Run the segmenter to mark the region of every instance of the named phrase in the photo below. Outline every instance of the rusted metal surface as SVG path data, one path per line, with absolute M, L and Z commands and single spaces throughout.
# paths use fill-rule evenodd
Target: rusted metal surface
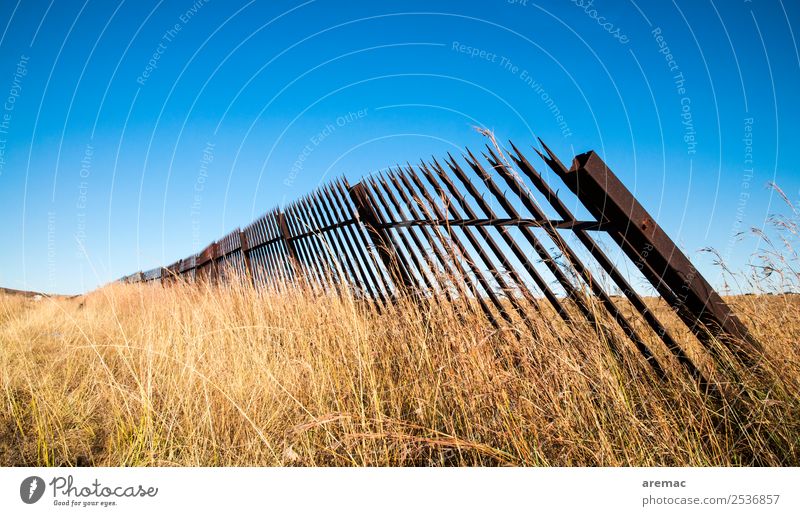
M 599 220 L 607 220 L 612 223 L 608 233 L 649 280 L 663 298 L 667 300 L 688 327 L 702 342 L 708 342 L 710 334 L 718 337 L 743 363 L 750 364 L 760 351 L 760 347 L 750 335 L 746 328 L 685 255 L 594 151 L 575 156 L 572 167 L 563 175 L 564 182 L 575 192 L 589 211 Z M 712 345 L 708 350 L 715 352 Z
M 143 272 L 143 282 L 150 282 L 159 281 L 160 283 L 162 272 L 162 267 L 159 267 Z
M 242 254 L 242 258 L 244 267 L 244 271 L 247 279 L 254 287 L 255 285 L 252 266 L 250 258 L 250 248 L 248 244 L 247 238 L 244 232 L 237 229 L 239 241 L 239 247 Z
M 372 247 L 377 253 L 384 266 L 390 273 L 392 277 L 392 282 L 396 285 L 401 285 L 408 289 L 415 289 L 418 282 L 411 276 L 408 265 L 398 252 L 397 245 L 380 218 L 375 203 L 369 193 L 365 184 L 359 183 L 349 189 L 350 196 L 356 207 L 359 222 L 364 225 L 372 242 Z
M 218 253 L 215 259 L 215 265 L 220 277 L 220 281 L 228 281 L 228 275 L 234 274 L 238 277 L 246 277 L 247 273 L 244 254 L 242 251 L 240 229 L 237 228 L 218 241 Z
M 558 317 L 569 328 L 590 327 L 620 360 L 630 345 L 657 378 L 666 378 L 665 367 L 652 348 L 653 342 L 663 342 L 665 349 L 702 387 L 710 384 L 679 341 L 636 288 L 627 268 L 613 261 L 597 237 L 607 235 L 684 324 L 715 355 L 712 339 L 717 339 L 745 364 L 756 363 L 760 348 L 740 320 L 618 178 L 594 152 L 578 155 L 569 169 L 542 143 L 542 152 L 536 151 L 548 167 L 592 217 L 580 221 L 541 172 L 512 143 L 508 159 L 501 150 L 488 147 L 481 160 L 468 150 L 464 156 L 465 168 L 450 154 L 442 165 L 436 158 L 368 177 L 353 185 L 341 178 L 286 206 L 267 213 L 243 229 L 237 229 L 198 253 L 168 266 L 126 276 L 120 280 L 129 283 L 158 281 L 165 286 L 179 280 L 217 283 L 227 281 L 232 271 L 246 278 L 257 288 L 285 289 L 301 286 L 320 293 L 348 294 L 381 307 L 399 296 L 410 296 L 422 304 L 443 300 L 479 310 L 495 328 L 527 325 L 535 334 L 554 327 Z

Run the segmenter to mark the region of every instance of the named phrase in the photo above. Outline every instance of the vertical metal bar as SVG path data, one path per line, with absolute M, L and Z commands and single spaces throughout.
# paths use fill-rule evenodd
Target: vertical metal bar
M 559 266 L 534 234 L 530 228 L 526 227 L 519 227 L 520 231 L 559 283 L 564 289 L 568 297 L 576 298 L 579 305 L 582 305 L 582 299 L 580 299 L 574 285 L 566 276 Z M 485 170 L 476 157 L 468 150 L 469 157 L 466 160 L 473 170 L 483 181 L 491 193 L 510 217 L 518 220 L 520 217 L 517 211 L 500 190 L 492 178 Z
M 240 246 L 240 250 L 242 254 L 243 260 L 245 267 L 245 272 L 252 286 L 255 287 L 255 278 L 253 274 L 251 262 L 249 254 L 250 251 L 246 235 L 243 230 L 239 232 Z
M 264 247 L 264 262 L 267 264 L 269 272 L 277 292 L 282 292 L 288 285 L 288 283 L 294 284 L 295 280 L 295 261 L 288 249 L 279 226 L 277 211 L 274 210 L 264 218 L 263 229 L 265 233 L 265 241 L 269 243 Z
M 332 238 L 336 241 L 339 252 L 346 263 L 351 275 L 356 283 L 359 284 L 359 289 L 362 297 L 368 296 L 376 300 L 378 295 L 371 284 L 351 246 L 350 242 L 347 237 L 346 231 L 344 226 L 337 229 L 332 229 L 333 234 Z M 323 224 L 329 226 L 333 226 L 338 223 L 342 223 L 348 227 L 347 221 L 340 220 L 336 215 L 331 202 L 332 194 L 329 186 L 325 186 L 316 195 L 316 210 Z
M 301 267 L 295 243 L 292 241 L 291 236 L 284 212 L 281 210 L 277 210 L 275 214 L 275 222 L 278 234 L 289 257 L 289 267 L 294 272 L 293 276 L 297 281 L 301 281 L 301 278 L 305 276 L 301 271 L 300 267 Z
M 254 251 L 253 255 L 256 266 L 253 271 L 257 277 L 257 285 L 269 288 L 273 287 L 273 283 L 272 273 L 270 269 L 270 265 L 267 259 L 267 227 L 266 215 L 258 219 L 252 226 L 251 232 L 255 234 L 260 244 Z
M 336 276 L 342 289 L 349 289 L 354 286 L 358 286 L 358 279 L 344 250 L 340 245 L 334 230 L 325 221 L 321 213 L 319 191 L 309 195 L 304 203 L 306 207 L 306 215 L 315 227 L 319 238 L 328 261 Z
M 386 199 L 382 194 L 374 178 L 365 181 L 371 188 L 375 202 L 375 207 L 382 224 L 386 229 L 391 238 L 397 237 L 402 245 L 397 245 L 395 240 L 395 247 L 398 251 L 398 256 L 407 270 L 417 282 L 417 292 L 424 295 L 429 292 L 433 295 L 437 295 L 437 291 L 428 277 L 427 271 L 420 261 L 419 257 L 413 250 L 404 234 L 397 225 L 399 221 L 394 220 L 391 210 Z
M 215 285 L 221 285 L 223 281 L 222 273 L 222 269 L 219 263 L 224 257 L 221 252 L 221 247 L 219 242 L 214 242 L 214 262 Z
M 356 222 L 348 226 L 352 240 L 376 288 L 384 294 L 386 300 L 392 297 L 395 290 L 390 271 L 386 269 L 383 261 L 379 255 L 365 225 L 360 223 L 357 211 L 353 205 L 349 194 L 350 186 L 345 179 L 340 179 L 333 190 L 336 201 L 344 216 Z
M 267 276 L 267 272 L 262 259 L 262 253 L 266 239 L 264 237 L 261 228 L 263 217 L 260 217 L 244 229 L 247 235 L 248 253 L 250 258 L 251 270 L 253 277 L 253 283 L 256 288 L 260 288 L 269 286 L 269 280 Z
M 336 284 L 323 258 L 324 253 L 320 248 L 318 240 L 313 236 L 305 236 L 301 238 L 296 237 L 297 242 L 303 245 L 306 252 L 309 265 L 314 268 L 315 273 L 319 279 L 321 289 L 326 292 L 330 289 L 335 290 Z M 305 233 L 314 229 L 305 221 L 299 200 L 292 208 L 293 217 L 292 222 L 296 230 L 296 234 Z
M 410 293 L 414 293 L 416 289 L 416 282 L 411 277 L 409 272 L 401 262 L 391 235 L 382 227 L 370 195 L 363 183 L 357 183 L 349 189 L 350 196 L 357 210 L 360 222 L 364 224 L 371 239 L 387 271 L 392 275 L 395 285 L 402 285 Z
M 307 199 L 301 199 L 296 204 L 296 209 L 299 217 L 298 222 L 306 228 L 304 232 L 313 232 L 312 236 L 306 237 L 307 242 L 311 244 L 314 259 L 329 285 L 337 292 L 341 293 L 340 289 L 346 288 L 346 284 L 339 276 L 340 270 L 336 267 L 329 243 L 325 241 L 327 237 L 316 222 L 310 215 L 310 207 Z
M 209 286 L 213 284 L 213 249 L 208 246 L 206 256 L 204 256 L 205 261 L 204 264 L 204 277 L 205 283 Z
M 442 245 L 447 253 L 447 246 L 441 239 L 433 238 L 437 233 L 439 221 L 434 217 L 430 217 L 430 212 L 422 210 L 421 215 L 414 207 L 415 202 L 410 199 L 405 191 L 405 185 L 397 178 L 404 173 L 399 168 L 396 173 L 390 172 L 389 179 L 395 188 L 413 220 L 425 220 L 433 222 L 430 228 L 423 225 L 418 226 L 421 233 L 430 247 L 434 255 L 449 279 L 454 284 L 460 296 L 468 297 L 466 285 L 467 284 L 463 269 L 457 270 L 456 261 L 451 262 L 443 254 L 438 245 Z M 436 265 L 424 248 L 420 246 L 430 268 L 435 271 Z M 449 293 L 449 289 L 446 282 L 439 281 L 441 288 L 446 291 L 448 298 L 454 299 Z M 413 224 L 408 231 L 413 235 L 412 229 L 417 224 Z M 393 202 L 397 203 L 396 198 L 392 195 Z M 419 242 L 418 236 L 415 240 Z M 415 195 L 412 189 L 411 194 Z
M 289 242 L 292 243 L 297 254 L 299 261 L 305 272 L 303 278 L 308 286 L 314 289 L 325 290 L 325 284 L 323 279 L 319 272 L 312 262 L 312 254 L 309 250 L 305 240 L 297 236 L 303 232 L 303 229 L 297 227 L 297 218 L 293 205 L 289 205 L 284 210 L 285 215 L 284 219 L 290 233 Z
M 291 244 L 297 258 L 297 262 L 303 271 L 301 277 L 304 284 L 313 290 L 324 290 L 326 286 L 324 280 L 312 262 L 312 256 L 304 240 L 296 237 L 303 231 L 297 228 L 295 211 L 293 205 L 288 205 L 283 212 L 283 221 L 288 231 L 287 244 Z
M 263 230 L 265 234 L 265 242 L 269 242 L 263 247 L 263 254 L 264 262 L 276 292 L 282 292 L 291 284 L 293 285 L 295 281 L 295 268 L 296 262 L 288 249 L 279 226 L 277 211 L 273 211 L 263 219 Z
M 324 282 L 323 289 L 327 290 L 338 291 L 338 281 L 336 275 L 327 259 L 329 254 L 325 248 L 324 242 L 319 239 L 316 229 L 307 217 L 303 200 L 299 200 L 294 207 L 295 217 L 295 223 L 300 231 L 305 233 L 312 232 L 312 236 L 304 236 L 302 240 L 309 250 L 310 257 L 313 264 Z
M 440 241 L 437 245 L 437 239 L 432 236 L 438 228 L 436 219 L 428 216 L 429 212 L 424 211 L 420 214 L 414 207 L 414 203 L 405 192 L 405 187 L 398 178 L 404 173 L 399 168 L 396 172 L 390 171 L 388 179 L 394 186 L 413 221 L 426 220 L 433 223 L 430 228 L 422 224 L 418 225 L 413 222 L 408 231 L 420 249 L 424 258 L 433 273 L 434 278 L 438 280 L 440 287 L 451 300 L 455 299 L 447 285 L 447 280 L 451 281 L 460 295 L 466 298 L 467 292 L 464 274 L 463 270 L 457 271 L 454 265 L 455 262 L 451 262 L 443 255 L 439 245 L 446 245 Z M 431 259 L 423 244 L 413 231 L 413 227 L 418 227 L 421 234 L 430 247 L 436 260 Z M 390 198 L 398 213 L 402 216 L 402 212 L 399 207 L 399 202 L 389 188 L 385 177 L 381 176 L 385 187 L 390 193 Z M 443 282 L 436 273 L 438 266 L 448 276 Z M 412 189 L 411 195 L 415 194 Z
M 210 273 L 212 278 L 211 283 L 213 285 L 219 285 L 219 273 L 217 265 L 217 260 L 219 256 L 219 246 L 217 242 L 213 242 L 211 249 Z
M 621 363 L 622 357 L 615 335 L 604 328 L 599 322 L 584 296 L 572 283 L 561 268 L 555 261 L 529 227 L 520 227 L 520 231 L 564 289 L 568 297 L 573 300 L 584 317 L 601 335 L 605 336 L 611 351 Z M 484 182 L 489 190 L 508 214 L 513 218 L 519 219 L 519 214 L 499 189 L 493 180 L 470 151 L 468 151 L 471 160 L 467 160 L 470 165 L 476 173 Z M 660 366 L 656 366 L 656 373 L 663 373 Z

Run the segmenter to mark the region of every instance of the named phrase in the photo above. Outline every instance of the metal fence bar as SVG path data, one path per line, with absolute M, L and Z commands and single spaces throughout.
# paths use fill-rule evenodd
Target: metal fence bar
M 295 204 L 288 207 L 285 212 L 289 215 L 286 219 L 287 224 L 292 232 L 291 242 L 295 245 L 304 261 L 304 265 L 307 272 L 311 272 L 311 276 L 307 277 L 307 283 L 313 290 L 325 292 L 328 289 L 334 287 L 332 281 L 321 259 L 321 252 L 315 240 L 297 236 L 302 234 L 308 230 L 308 224 L 303 220 L 299 205 Z
M 341 293 L 342 289 L 346 287 L 346 280 L 340 276 L 340 270 L 332 260 L 332 256 L 330 244 L 325 238 L 329 235 L 328 231 L 320 232 L 310 214 L 310 209 L 306 199 L 302 199 L 296 203 L 297 220 L 299 225 L 312 233 L 311 235 L 302 237 L 307 243 L 312 250 L 312 254 L 313 258 L 329 287 L 333 291 Z
M 340 234 L 341 227 L 324 233 L 329 243 L 330 257 L 341 271 L 347 278 L 347 285 L 355 296 L 361 297 L 363 292 L 367 290 L 367 283 L 360 270 L 356 268 L 344 244 Z M 315 201 L 309 203 L 309 210 L 315 223 L 318 228 L 332 227 L 335 223 L 330 218 L 330 213 L 327 209 L 327 205 L 324 199 L 326 193 L 324 189 L 313 194 L 311 198 Z M 371 291 L 370 295 L 375 296 Z
M 284 212 L 278 209 L 274 215 L 274 221 L 276 232 L 275 236 L 280 239 L 284 250 L 289 258 L 286 268 L 290 271 L 295 281 L 300 281 L 303 275 L 296 245 L 292 240 L 290 230 Z
M 294 217 L 291 205 L 284 208 L 279 215 L 278 222 L 283 240 L 284 245 L 290 250 L 289 254 L 295 258 L 293 263 L 297 265 L 296 269 L 296 278 L 299 283 L 311 288 L 316 291 L 319 285 L 323 284 L 322 278 L 317 276 L 317 271 L 312 265 L 304 241 L 292 238 L 296 232 L 294 225 Z
M 414 280 L 413 289 L 414 292 L 423 294 L 427 293 L 436 294 L 436 290 L 428 275 L 426 270 L 421 263 L 418 256 L 411 249 L 410 244 L 404 233 L 399 229 L 392 231 L 387 230 L 390 239 L 397 237 L 401 245 L 394 244 L 398 255 L 404 263 L 406 269 Z M 376 182 L 370 179 L 366 179 L 361 182 L 368 185 L 369 191 L 372 197 L 375 201 L 374 205 L 379 218 L 380 223 L 385 225 L 390 224 L 391 218 L 390 212 L 386 198 L 382 194 Z
M 415 290 L 416 282 L 411 277 L 404 261 L 399 255 L 394 241 L 386 229 L 381 227 L 381 223 L 370 196 L 364 184 L 359 183 L 350 187 L 350 196 L 357 209 L 359 220 L 365 225 L 374 247 L 385 267 L 391 273 L 394 285 L 401 285 L 406 289 L 411 291 Z
M 239 231 L 239 245 L 242 253 L 243 259 L 245 266 L 245 270 L 247 279 L 255 288 L 255 283 L 250 256 L 250 250 L 247 239 L 246 235 L 243 231 Z
M 276 291 L 280 291 L 283 287 L 282 282 L 288 280 L 294 284 L 297 279 L 295 274 L 298 263 L 287 243 L 283 238 L 283 233 L 280 229 L 278 212 L 274 211 L 264 219 L 263 225 L 265 233 L 265 245 L 263 249 L 264 261 L 267 265 L 270 272 L 270 277 Z
M 287 286 L 280 283 L 288 281 L 295 286 L 299 280 L 297 273 L 298 261 L 289 244 L 283 237 L 284 233 L 281 229 L 279 212 L 275 210 L 264 219 L 264 229 L 267 243 L 264 248 L 264 259 L 271 269 L 275 288 L 279 291 Z

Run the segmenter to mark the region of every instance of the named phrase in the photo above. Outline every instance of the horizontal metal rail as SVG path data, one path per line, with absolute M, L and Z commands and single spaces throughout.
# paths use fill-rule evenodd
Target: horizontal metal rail
M 595 221 L 555 220 L 538 220 L 522 218 L 501 218 L 485 219 L 419 219 L 389 222 L 384 224 L 379 224 L 380 228 L 389 229 L 403 227 L 425 226 L 484 227 L 550 227 L 556 229 L 593 231 L 605 231 L 609 224 Z

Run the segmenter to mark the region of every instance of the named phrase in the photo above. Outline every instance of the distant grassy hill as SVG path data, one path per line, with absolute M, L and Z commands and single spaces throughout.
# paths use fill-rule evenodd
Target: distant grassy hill
M 27 297 L 33 297 L 39 295 L 45 296 L 46 295 L 38 292 L 12 289 L 8 288 L 0 287 L 0 293 L 4 294 L 15 295 L 19 295 Z
M 14 295 L 32 298 L 38 295 L 38 296 L 54 298 L 64 298 L 69 299 L 79 296 L 76 295 L 49 294 L 33 291 L 29 291 L 13 289 L 8 288 L 0 287 L 0 294 Z

